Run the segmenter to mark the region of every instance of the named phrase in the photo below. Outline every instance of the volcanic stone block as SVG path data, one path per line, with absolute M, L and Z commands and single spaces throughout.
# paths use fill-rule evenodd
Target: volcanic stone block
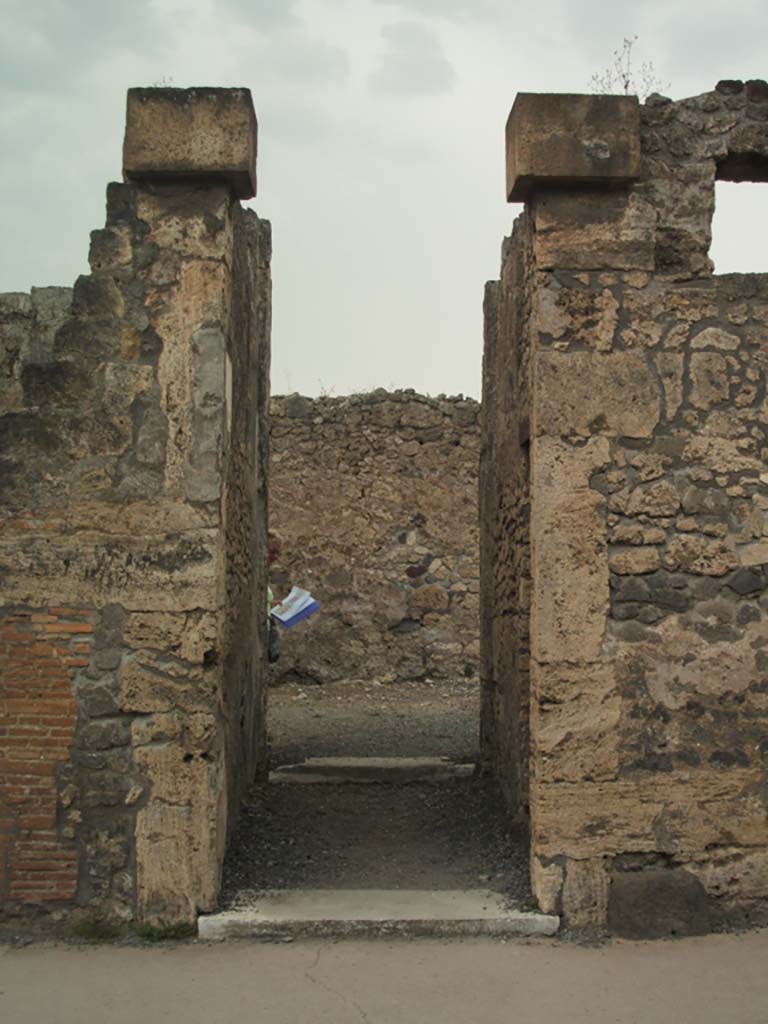
M 568 94 L 538 94 L 522 93 L 517 96 L 506 125 L 506 169 L 508 202 L 527 201 L 535 187 L 542 185 L 578 185 L 603 182 L 618 183 L 636 180 L 640 173 L 639 103 L 635 96 L 607 96 Z
M 710 900 L 701 882 L 685 869 L 663 867 L 637 872 L 616 872 L 612 880 L 608 908 L 609 927 L 614 935 L 630 939 L 662 938 L 672 936 L 705 934 L 715 924 L 718 916 L 714 901 Z
M 166 181 L 185 178 L 227 181 L 237 198 L 246 199 L 256 195 L 257 124 L 250 89 L 201 88 L 187 89 L 161 88 L 137 88 L 128 90 L 126 127 L 123 155 L 123 173 L 127 181 Z

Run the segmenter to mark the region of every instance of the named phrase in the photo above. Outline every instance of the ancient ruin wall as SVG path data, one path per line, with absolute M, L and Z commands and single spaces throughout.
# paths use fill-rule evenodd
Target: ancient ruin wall
M 92 234 L 89 275 L 77 280 L 68 311 L 64 291 L 2 298 L 6 394 L 0 424 L 3 503 L 0 537 L 0 698 L 3 702 L 0 891 L 6 910 L 30 903 L 76 907 L 98 916 L 163 923 L 187 920 L 216 902 L 226 835 L 242 786 L 263 760 L 262 682 L 265 588 L 264 507 L 266 426 L 259 422 L 268 395 L 269 287 L 269 226 L 240 208 L 220 167 L 206 166 L 196 176 L 185 163 L 183 181 L 164 170 L 162 183 L 145 174 L 135 183 L 109 185 L 106 228 Z M 211 135 L 232 109 L 251 105 L 243 90 L 140 90 L 129 100 L 148 115 L 143 131 L 165 117 L 208 118 Z M 164 152 L 170 132 L 148 142 Z
M 479 662 L 478 607 L 479 582 L 477 504 L 479 405 L 470 400 L 423 397 L 414 393 L 378 391 L 367 395 L 313 400 L 295 395 L 271 400 L 270 526 L 282 537 L 283 552 L 272 583 L 278 597 L 292 583 L 306 585 L 321 602 L 321 614 L 285 634 L 274 678 L 321 682 L 345 678 L 400 682 L 429 678 L 476 677 Z
M 528 811 L 530 648 L 530 346 L 529 327 L 531 310 L 530 251 L 528 225 L 524 214 L 503 246 L 501 280 L 486 285 L 483 415 L 483 443 L 480 472 L 481 509 L 482 663 L 483 708 L 481 726 L 483 758 L 499 780 L 506 800 L 516 817 L 524 818 Z
M 584 97 L 527 97 L 510 120 L 513 197 L 528 200 L 506 263 L 527 256 L 533 292 L 529 324 L 531 347 L 531 806 L 533 886 L 543 910 L 560 910 L 571 927 L 609 926 L 626 935 L 706 930 L 722 921 L 759 919 L 768 901 L 768 705 L 768 473 L 768 274 L 713 276 L 707 254 L 716 177 L 768 181 L 768 87 L 763 83 L 721 83 L 713 93 L 676 103 L 654 97 L 637 113 L 629 99 Z M 548 151 L 548 166 L 525 175 L 526 145 Z M 504 652 L 496 685 L 515 694 L 515 666 Z M 514 323 L 496 334 L 511 365 Z M 515 733 L 508 731 L 497 744 L 514 761 Z M 496 379 L 496 406 L 509 382 Z

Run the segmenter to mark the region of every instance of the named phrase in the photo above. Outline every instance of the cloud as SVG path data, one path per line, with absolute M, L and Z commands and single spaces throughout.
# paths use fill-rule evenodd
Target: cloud
M 229 14 L 223 32 L 223 41 L 230 55 L 231 65 L 249 69 L 248 76 L 256 90 L 273 87 L 295 91 L 323 85 L 338 85 L 346 82 L 350 72 L 347 51 L 337 44 L 318 37 L 295 12 L 296 0 L 217 0 L 216 11 L 223 10 Z
M 450 91 L 455 85 L 457 78 L 456 71 L 444 54 L 440 40 L 434 32 L 420 23 L 400 22 L 382 28 L 382 35 L 388 43 L 387 50 L 381 55 L 378 68 L 371 74 L 369 81 L 372 91 L 398 96 L 408 97 L 440 94 Z
M 225 13 L 230 12 L 241 20 L 267 30 L 289 26 L 296 26 L 300 23 L 295 11 L 297 0 L 216 0 L 216 7 Z
M 147 52 L 157 48 L 161 24 L 150 0 L 135 0 L 130 4 L 112 4 L 99 0 L 37 0 L 33 3 L 22 0 L 6 0 L 0 7 L 0 83 L 16 92 L 43 92 L 53 88 L 58 94 L 63 87 L 79 78 L 84 69 L 107 52 L 113 57 L 120 52 Z
M 503 0 L 374 0 L 374 4 L 400 8 L 408 13 L 429 17 L 440 17 L 451 20 L 462 21 L 492 20 L 504 14 L 506 5 Z

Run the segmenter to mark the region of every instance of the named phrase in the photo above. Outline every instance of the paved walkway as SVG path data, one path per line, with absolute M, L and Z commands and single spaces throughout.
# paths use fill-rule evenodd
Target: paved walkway
M 534 1024 L 768 1024 L 768 931 L 653 943 L 616 942 L 593 948 L 547 940 L 521 941 L 475 940 L 451 942 L 417 941 L 262 944 L 188 945 L 171 948 L 53 947 L 3 948 L 0 956 L 0 1020 L 8 1024 L 261 1024 Z

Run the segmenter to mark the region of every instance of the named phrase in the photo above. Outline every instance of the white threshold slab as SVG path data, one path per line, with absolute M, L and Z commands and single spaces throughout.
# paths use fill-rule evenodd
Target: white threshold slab
M 482 935 L 554 935 L 560 926 L 558 916 L 517 910 L 509 907 L 501 894 L 481 889 L 461 890 L 274 890 L 255 896 L 250 907 L 198 917 L 198 934 L 201 939 L 218 942 L 230 938 L 301 936 L 418 935 L 440 937 Z
M 455 763 L 444 757 L 313 757 L 299 763 L 281 766 L 269 773 L 269 781 L 273 783 L 396 783 L 410 781 L 424 781 L 471 777 L 475 769 L 474 763 Z

